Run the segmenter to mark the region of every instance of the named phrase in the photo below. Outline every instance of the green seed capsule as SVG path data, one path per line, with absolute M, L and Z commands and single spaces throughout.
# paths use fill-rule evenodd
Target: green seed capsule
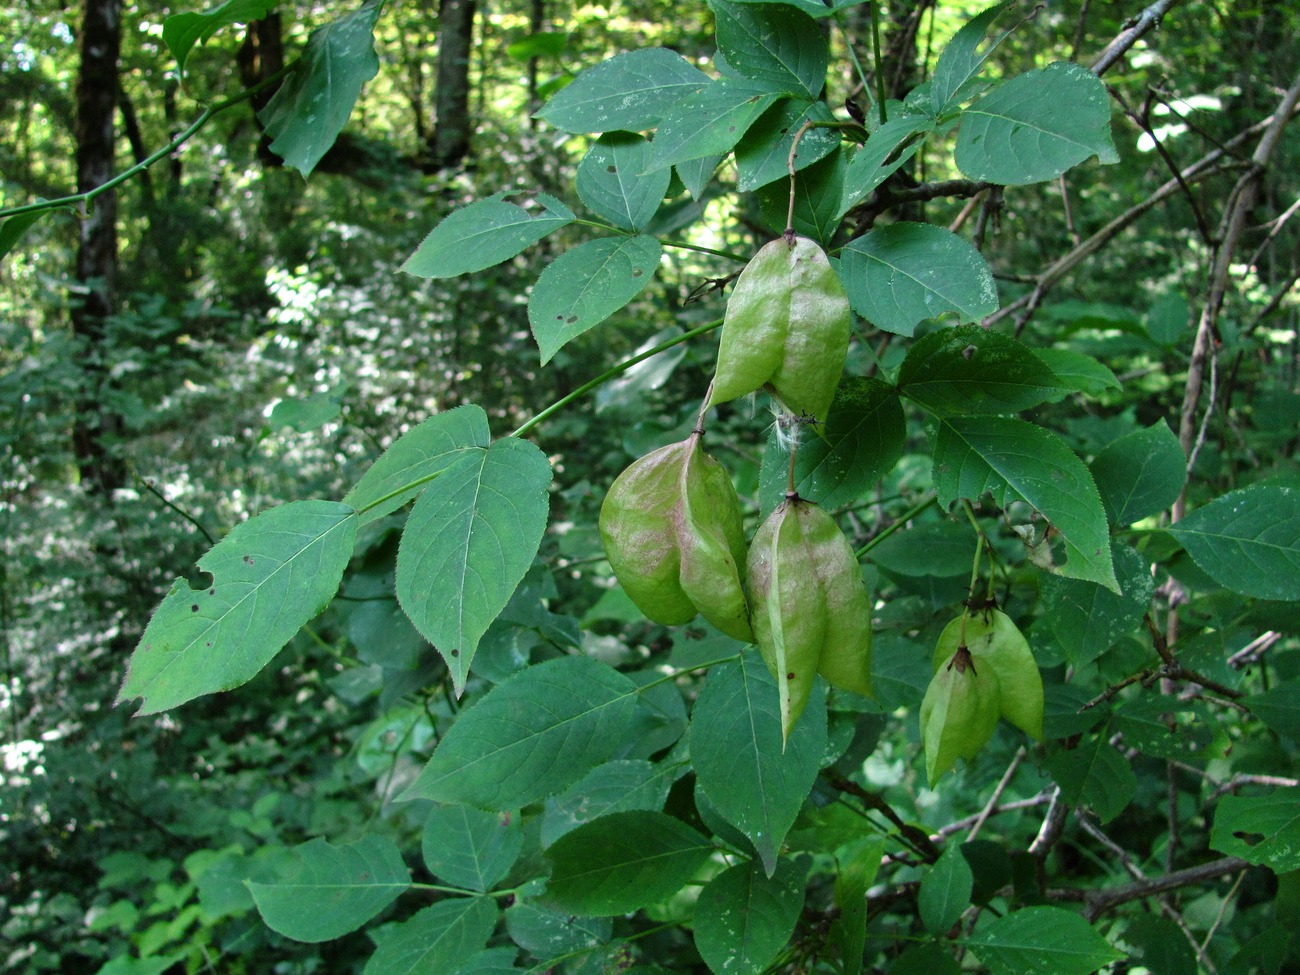
M 748 572 L 755 640 L 778 685 L 783 731 L 786 738 L 805 706 L 818 673 L 837 686 L 860 693 L 870 694 L 870 599 L 851 548 L 832 518 L 816 505 L 796 498 L 782 503 L 760 527 L 750 547 Z
M 629 596 L 649 619 L 671 626 L 687 622 L 698 613 L 727 634 L 744 641 L 752 640 L 741 574 L 746 559 L 739 500 L 723 465 L 702 450 L 700 434 L 692 434 L 687 440 L 658 449 L 631 464 L 613 483 L 601 508 L 600 529 L 605 550 L 615 574 Z
M 995 608 L 968 614 L 964 629 L 964 641 L 976 666 L 991 668 L 998 678 L 1001 716 L 1033 738 L 1041 740 L 1044 708 L 1044 694 L 1041 676 L 1029 645 L 1010 617 Z M 947 625 L 939 637 L 934 658 L 936 672 L 952 657 L 963 640 L 962 618 L 958 617 Z
M 850 307 L 839 278 L 821 248 L 811 240 L 796 236 L 779 238 L 762 247 L 742 272 L 727 305 L 718 358 L 709 405 L 718 405 L 768 385 L 791 412 L 825 422 L 845 360 L 850 332 Z
M 993 735 L 999 715 L 999 694 L 998 679 L 993 668 L 976 664 L 967 648 L 958 648 L 949 661 L 933 677 L 921 706 L 920 723 L 925 751 L 929 785 L 932 789 L 943 773 L 950 769 L 958 758 L 973 759 Z

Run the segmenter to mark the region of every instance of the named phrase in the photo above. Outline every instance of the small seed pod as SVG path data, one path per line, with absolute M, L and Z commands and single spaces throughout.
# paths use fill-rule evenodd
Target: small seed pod
M 1001 716 L 1033 738 L 1041 740 L 1044 709 L 1044 692 L 1041 676 L 1029 645 L 1010 617 L 995 608 L 973 612 L 965 618 L 964 642 L 976 667 L 990 667 L 997 676 L 999 685 L 999 711 Z M 947 625 L 938 639 L 934 659 L 936 673 L 951 658 L 963 641 L 962 617 L 958 617 Z
M 751 545 L 748 569 L 753 629 L 759 649 L 778 685 L 783 731 L 786 738 L 809 698 L 817 672 L 837 687 L 870 695 L 870 597 L 851 548 L 832 518 L 816 505 L 794 497 L 780 504 L 760 527 Z
M 999 716 L 999 692 L 998 679 L 993 667 L 976 665 L 967 647 L 959 647 L 948 662 L 934 675 L 921 705 L 920 724 L 925 751 L 929 785 L 932 789 L 942 774 L 952 767 L 957 758 L 973 759 L 993 735 Z
M 779 238 L 763 246 L 741 273 L 727 306 L 709 407 L 768 386 L 792 413 L 825 422 L 846 357 L 850 331 L 850 306 L 840 281 L 822 249 L 810 239 L 796 236 Z
M 743 641 L 752 641 L 741 573 L 745 564 L 745 549 L 739 501 L 728 473 L 716 459 L 704 452 L 697 432 L 684 441 L 658 449 L 634 462 L 613 483 L 602 506 L 599 524 L 605 551 L 624 590 L 649 619 L 671 626 L 687 622 L 698 613 L 723 632 Z

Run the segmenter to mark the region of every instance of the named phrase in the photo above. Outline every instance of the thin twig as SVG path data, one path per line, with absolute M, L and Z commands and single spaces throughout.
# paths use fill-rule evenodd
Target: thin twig
M 1248 869 L 1251 865 L 1246 861 L 1236 857 L 1226 857 L 1214 861 L 1171 873 L 1118 887 L 1088 890 L 1084 894 L 1085 909 L 1083 917 L 1091 923 L 1116 906 L 1165 892 L 1199 884 Z
M 1094 73 L 1101 75 L 1117 62 L 1139 39 L 1158 26 L 1164 16 L 1180 0 L 1158 0 L 1145 9 L 1135 18 L 1128 22 L 1124 31 L 1111 42 L 1091 68 Z
M 1017 750 L 989 800 L 979 815 L 966 838 L 967 842 L 974 841 L 984 824 L 997 806 L 999 800 L 1027 754 L 1026 748 L 1022 745 Z

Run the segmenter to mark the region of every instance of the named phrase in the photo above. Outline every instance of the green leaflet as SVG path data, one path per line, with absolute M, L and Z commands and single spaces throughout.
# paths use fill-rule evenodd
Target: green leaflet
M 550 100 L 538 116 L 561 130 L 576 133 L 621 131 L 638 132 L 655 126 L 674 103 L 709 83 L 710 79 L 676 52 L 663 48 L 647 48 L 617 55 L 584 71 Z
M 956 314 L 961 322 L 977 321 L 998 309 L 997 288 L 985 259 L 970 243 L 943 228 L 928 224 L 901 222 L 875 229 L 847 244 L 843 249 L 841 271 L 845 288 L 854 311 L 882 330 L 910 337 L 920 322 L 948 313 Z M 1020 370 L 1039 383 L 1050 384 L 1050 370 L 1035 360 L 1032 371 L 1020 363 Z M 1010 338 L 995 348 L 1006 355 Z M 1033 359 L 1027 348 L 1018 359 Z M 986 385 L 991 385 L 991 376 L 983 375 Z M 917 354 L 930 355 L 936 350 L 930 349 Z
M 541 354 L 541 362 L 544 366 L 568 342 L 599 324 L 624 307 L 650 283 L 657 271 L 662 249 L 657 239 L 646 235 L 604 238 L 587 241 L 561 254 L 542 272 L 530 296 L 528 307 L 529 320 Z
M 557 840 L 546 853 L 553 864 L 545 899 L 560 909 L 587 916 L 604 916 L 628 913 L 672 895 L 684 886 L 708 859 L 714 849 L 709 841 L 695 830 L 662 812 L 630 811 L 607 815 L 581 826 Z
M 803 718 L 784 742 L 778 695 L 773 678 L 752 652 L 743 653 L 738 661 L 712 668 L 691 714 L 689 745 L 699 787 L 718 813 L 745 835 L 755 847 L 769 876 L 776 868 L 778 853 L 813 785 L 825 751 L 827 730 L 824 689 L 816 688 Z
M 922 879 L 917 899 L 918 907 L 923 923 L 933 935 L 942 936 L 948 932 L 970 904 L 974 881 L 973 873 L 959 846 L 954 844 L 948 846 Z
M 1077 913 L 1057 907 L 1027 907 L 981 925 L 969 941 L 970 946 L 995 975 L 1022 975 L 1027 972 L 1046 973 L 1053 975 L 1088 975 L 1105 965 L 1122 958 L 1123 954 L 1114 948 Z
M 540 193 L 516 203 L 507 202 L 505 193 L 499 193 L 452 212 L 435 227 L 402 266 L 401 270 L 419 277 L 436 278 L 453 277 L 490 267 L 516 256 L 529 246 L 577 218 L 560 200 Z
M 462 713 L 442 739 L 428 764 L 400 800 L 422 798 L 498 811 L 516 809 L 566 789 L 592 769 L 606 761 L 620 745 L 637 700 L 637 687 L 626 676 L 590 658 L 573 656 L 534 665 L 501 682 Z
M 1033 408 L 1068 392 L 1040 357 L 1017 340 L 974 324 L 937 329 L 914 342 L 899 370 L 898 383 L 901 394 L 934 414 L 1010 414 Z
M 744 193 L 774 181 L 782 181 L 781 189 L 788 192 L 788 176 L 791 150 L 795 137 L 802 132 L 793 162 L 797 173 L 834 152 L 840 144 L 840 136 L 834 128 L 813 127 L 803 131 L 805 121 L 834 122 L 834 115 L 824 102 L 788 99 L 768 110 L 736 146 L 735 156 L 738 175 L 737 188 Z
M 1125 526 L 1169 508 L 1179 497 L 1187 477 L 1187 458 L 1177 438 L 1161 420 L 1146 429 L 1135 431 L 1112 442 L 1096 456 L 1090 467 L 1108 516 L 1114 525 Z
M 758 861 L 738 863 L 712 879 L 700 894 L 696 906 L 693 925 L 696 948 L 715 975 L 758 975 L 765 970 L 792 935 L 804 902 L 804 876 L 792 861 L 781 859 L 773 876 L 767 876 Z
M 343 499 L 343 503 L 364 511 L 359 516 L 362 525 L 396 510 L 420 494 L 431 479 L 449 467 L 467 451 L 476 448 L 486 448 L 492 443 L 486 413 L 477 405 L 467 404 L 432 416 L 403 434 L 378 457 L 356 485 Z
M 363 975 L 459 975 L 462 971 L 461 962 L 483 949 L 495 928 L 499 913 L 495 903 L 487 897 L 458 897 L 437 903 L 423 909 L 401 923 L 382 926 L 371 935 L 377 947 L 363 970 Z
M 666 170 L 646 175 L 641 175 L 650 159 L 651 145 L 644 137 L 629 133 L 619 132 L 606 135 L 592 145 L 579 165 L 576 182 L 577 192 L 587 206 L 616 225 L 627 230 L 641 230 L 656 213 L 670 185 L 672 172 Z
M 462 805 L 434 806 L 425 822 L 421 843 L 424 860 L 430 871 L 443 882 L 481 893 L 489 891 L 506 876 L 521 851 L 524 839 L 518 811 L 489 812 Z
M 264 922 L 278 933 L 298 941 L 319 942 L 334 939 L 359 928 L 410 887 L 410 875 L 394 842 L 386 837 L 368 833 L 355 843 L 335 846 L 318 837 L 295 848 L 288 872 L 274 882 L 247 884 Z
M 1210 842 L 1211 848 L 1228 855 L 1237 856 L 1253 864 L 1267 866 L 1279 874 L 1300 869 L 1300 787 L 1277 788 L 1264 795 L 1240 796 L 1231 795 L 1222 797 L 1215 813 Z
M 760 116 L 780 99 L 781 95 L 762 84 L 741 78 L 722 78 L 685 97 L 672 106 L 659 125 L 653 144 L 651 161 L 644 170 L 648 173 L 700 158 L 729 152 Z
M 1196 564 L 1220 584 L 1239 593 L 1264 599 L 1300 600 L 1300 490 L 1272 485 L 1256 485 L 1228 493 L 1192 511 L 1168 530 L 1187 550 Z
M 710 0 L 710 6 L 714 11 L 718 49 L 728 66 L 745 77 L 761 83 L 773 90 L 812 99 L 818 98 L 824 85 L 829 56 L 826 38 L 814 20 L 806 14 L 787 5 L 731 3 L 726 0 Z
M 838 277 L 818 244 L 798 235 L 789 240 L 783 237 L 766 244 L 744 268 L 728 303 L 709 407 L 746 395 L 768 384 L 791 413 L 826 421 L 847 353 L 850 325 L 849 304 Z
M 196 44 L 204 43 L 222 27 L 256 20 L 264 16 L 277 5 L 276 0 L 228 0 L 202 13 L 188 11 L 167 16 L 163 23 L 162 35 L 164 42 L 177 61 L 179 71 L 184 74 L 188 55 Z
M 1025 421 L 1010 417 L 976 416 L 941 418 L 934 448 L 934 479 L 941 504 L 947 505 L 958 498 L 977 499 L 987 491 L 1000 506 L 1021 497 L 1050 521 L 1064 545 L 1068 560 L 1055 570 L 1069 577 L 1095 581 L 1118 593 L 1119 588 L 1113 568 L 1106 515 L 1089 471 L 1059 436 Z
M 306 177 L 331 147 L 350 116 L 364 84 L 378 73 L 379 61 L 374 52 L 374 28 L 382 6 L 379 0 L 370 0 L 363 6 L 312 32 L 299 62 L 258 116 L 272 140 L 270 148 Z
M 1110 742 L 1109 725 L 1074 749 L 1061 751 L 1052 756 L 1046 765 L 1060 788 L 1063 799 L 1073 805 L 1088 805 L 1104 824 L 1120 814 L 1132 799 L 1139 783 L 1128 761 Z
M 906 438 L 906 424 L 898 393 L 893 386 L 877 379 L 846 375 L 839 383 L 826 424 L 813 435 L 804 435 L 795 456 L 795 484 L 797 493 L 829 510 L 852 503 L 888 473 L 901 458 Z M 789 449 L 774 427 L 764 453 L 760 477 L 760 507 L 770 512 L 785 495 L 789 468 Z
M 547 523 L 551 469 L 546 457 L 532 442 L 506 437 L 484 450 L 475 449 L 462 456 L 427 487 L 415 505 L 405 527 L 398 552 L 396 583 L 397 597 L 414 624 L 446 660 L 458 693 L 463 691 L 472 658 L 485 631 L 501 613 L 535 557 Z
M 1041 70 L 1028 71 L 1000 85 L 964 110 L 954 158 L 960 171 L 971 177 L 1005 185 L 1023 185 L 1053 179 L 1095 154 L 1103 164 L 1119 161 L 1110 136 L 1110 102 L 1102 81 L 1086 68 L 1071 62 L 1056 62 Z
M 333 597 L 354 547 L 358 518 L 352 506 L 326 501 L 297 501 L 264 512 L 238 526 L 198 561 L 198 567 L 213 577 L 209 588 L 194 591 L 184 580 L 177 580 L 154 614 L 133 655 L 117 701 L 144 698 L 137 714 L 150 714 L 169 709 L 206 694 L 237 687 L 255 676 L 303 625 L 319 614 Z

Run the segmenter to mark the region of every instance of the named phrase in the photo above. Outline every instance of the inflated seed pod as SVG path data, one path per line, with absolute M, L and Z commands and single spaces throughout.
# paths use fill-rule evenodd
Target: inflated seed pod
M 1040 672 L 1028 643 L 1009 616 L 994 608 L 968 614 L 964 629 L 964 643 L 977 667 L 990 667 L 999 679 L 999 715 L 1035 739 L 1041 739 L 1044 708 L 1044 691 Z M 958 617 L 947 625 L 938 639 L 934 659 L 936 673 L 956 652 L 963 641 L 962 617 Z
M 791 412 L 821 421 L 826 419 L 845 360 L 850 333 L 850 306 L 838 276 L 819 245 L 806 238 L 793 235 L 769 242 L 754 256 L 741 274 L 727 305 L 709 406 L 718 405 L 768 385 Z
M 973 759 L 993 735 L 999 715 L 999 694 L 998 679 L 993 667 L 976 665 L 967 649 L 960 647 L 932 678 L 921 706 L 920 723 L 925 752 L 929 785 L 932 789 L 942 774 L 952 767 L 957 758 Z
M 783 732 L 786 737 L 801 714 L 819 673 L 834 685 L 863 694 L 870 694 L 870 599 L 852 550 L 832 518 L 816 505 L 795 497 L 780 504 L 760 527 L 750 547 L 748 578 L 755 641 L 778 686 Z
M 697 432 L 684 441 L 658 449 L 634 462 L 613 483 L 602 506 L 599 524 L 604 547 L 615 574 L 629 596 L 649 619 L 671 626 L 687 622 L 698 613 L 727 634 L 744 641 L 752 640 L 742 581 L 745 551 L 739 501 L 727 472 L 717 460 L 704 452 Z

